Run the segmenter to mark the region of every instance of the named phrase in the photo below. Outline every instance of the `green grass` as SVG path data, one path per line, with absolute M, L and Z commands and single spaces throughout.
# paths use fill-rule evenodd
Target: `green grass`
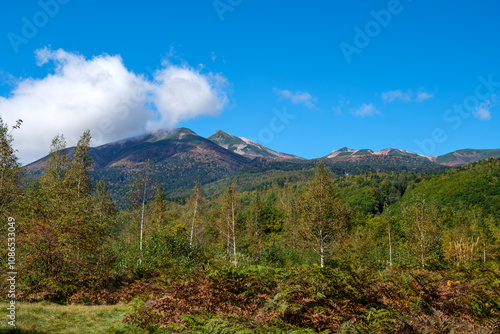
M 16 302 L 16 327 L 14 328 L 7 323 L 6 310 L 8 304 L 4 302 L 0 302 L 1 313 L 0 334 L 50 334 L 55 333 L 75 334 L 84 333 L 88 334 L 97 333 L 144 333 L 144 332 L 125 325 L 122 321 L 125 315 L 132 311 L 132 306 L 123 304 L 117 305 L 103 305 L 95 306 L 73 305 L 62 305 L 46 302 L 33 303 L 21 302 Z

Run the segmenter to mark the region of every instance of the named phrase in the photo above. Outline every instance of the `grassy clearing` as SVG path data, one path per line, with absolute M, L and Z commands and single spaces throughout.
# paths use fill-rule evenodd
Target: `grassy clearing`
M 143 333 L 142 331 L 129 327 L 122 323 L 123 317 L 133 309 L 130 305 L 105 305 L 95 306 L 73 305 L 62 305 L 46 302 L 33 303 L 21 302 L 16 303 L 16 329 L 7 324 L 6 309 L 8 304 L 4 302 L 0 302 L 1 313 L 0 334 L 37 334 L 62 333 L 69 334 L 84 333 L 88 334 L 97 333 Z

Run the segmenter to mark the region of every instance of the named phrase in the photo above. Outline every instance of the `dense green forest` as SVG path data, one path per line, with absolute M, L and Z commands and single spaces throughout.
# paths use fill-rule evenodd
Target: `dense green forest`
M 500 323 L 500 159 L 491 159 L 458 168 L 424 174 L 404 169 L 388 172 L 362 169 L 352 176 L 320 161 L 314 167 L 301 170 L 275 170 L 237 175 L 203 185 L 197 183 L 189 192 L 179 191 L 169 198 L 155 176 L 156 172 L 169 173 L 172 166 L 157 166 L 146 162 L 131 176 L 126 188 L 120 194 L 122 202 L 119 210 L 104 181 L 92 182 L 92 160 L 89 156 L 90 131 L 83 134 L 71 157 L 67 155 L 64 136 L 54 138 L 49 159 L 40 179 L 26 186 L 20 185 L 23 171 L 14 154 L 11 130 L 0 122 L 0 218 L 5 223 L 10 216 L 16 220 L 17 299 L 29 301 L 49 300 L 64 303 L 103 303 L 132 302 L 136 309 L 124 319 L 129 324 L 150 333 L 190 332 L 215 333 L 323 332 L 328 333 L 499 333 Z M 7 258 L 7 224 L 2 224 L 2 250 Z M 2 296 L 6 295 L 6 280 L 2 278 Z

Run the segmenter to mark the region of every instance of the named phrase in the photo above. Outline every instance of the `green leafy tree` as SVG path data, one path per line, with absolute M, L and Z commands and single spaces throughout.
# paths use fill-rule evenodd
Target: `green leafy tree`
M 319 255 L 321 267 L 324 267 L 328 249 L 335 243 L 340 241 L 344 233 L 346 233 L 348 228 L 350 214 L 334 190 L 329 171 L 325 163 L 320 163 L 312 180 L 307 191 L 299 198 L 299 219 L 301 223 L 300 230 L 303 240 Z
M 74 191 L 77 199 L 78 199 L 91 193 L 92 187 L 90 172 L 93 166 L 93 161 L 90 155 L 90 147 L 91 135 L 90 130 L 86 130 L 83 134 L 78 142 L 74 152 L 73 158 L 69 166 L 66 177 L 66 187 Z
M 248 240 L 249 246 L 250 251 L 254 254 L 259 255 L 261 251 L 264 246 L 264 224 L 262 212 L 263 203 L 259 191 L 256 191 L 249 206 L 247 215 L 246 220 L 246 232 Z
M 92 196 L 92 201 L 93 209 L 96 214 L 102 225 L 106 227 L 107 233 L 117 233 L 114 229 L 113 223 L 118 212 L 118 211 L 114 202 L 111 198 L 105 181 L 102 179 L 96 184 L 95 191 Z
M 18 187 L 19 180 L 22 175 L 22 171 L 16 157 L 14 148 L 12 146 L 13 139 L 8 127 L 3 121 L 0 116 L 0 218 L 4 218 L 6 210 L 9 208 L 14 199 L 20 195 L 20 190 Z M 23 121 L 18 120 L 13 129 L 18 129 Z
M 28 189 L 25 198 L 23 247 L 27 258 L 24 267 L 27 271 L 26 278 L 34 289 L 49 290 L 59 296 L 74 292 L 76 288 L 83 285 L 95 287 L 106 278 L 109 269 L 103 246 L 106 235 L 104 226 L 98 214 L 93 210 L 89 172 L 91 163 L 89 152 L 90 132 L 84 132 L 75 150 L 74 159 L 70 159 L 66 152 L 64 136 L 56 136 L 52 142 L 51 153 L 39 186 L 34 185 Z
M 402 208 L 402 214 L 404 225 L 406 229 L 406 236 L 409 243 L 411 252 L 418 256 L 422 270 L 430 262 L 435 262 L 438 256 L 436 248 L 439 240 L 438 236 L 439 228 L 441 224 L 441 220 L 439 216 L 439 210 L 434 206 L 428 203 L 424 197 L 420 195 L 416 195 L 411 199 L 410 204 Z
M 298 218 L 299 214 L 297 198 L 290 190 L 284 189 L 278 196 L 278 206 L 284 214 L 284 218 L 282 238 L 285 246 L 294 250 L 298 250 L 302 248 L 300 228 L 300 221 Z
M 500 229 L 498 225 L 498 218 L 497 220 L 493 214 L 485 217 L 481 210 L 476 208 L 467 211 L 471 218 L 470 227 L 471 225 L 474 235 L 479 239 L 479 246 L 478 250 L 480 253 L 481 262 L 486 263 L 487 260 L 496 259 L 500 256 Z
M 45 173 L 41 176 L 40 181 L 43 191 L 51 198 L 48 202 L 48 208 L 51 213 L 56 214 L 58 210 L 65 211 L 67 210 L 67 205 L 73 204 L 68 200 L 68 189 L 65 184 L 66 175 L 70 167 L 70 158 L 67 153 L 66 146 L 66 141 L 64 135 L 57 135 L 52 141 L 49 156 L 45 166 Z

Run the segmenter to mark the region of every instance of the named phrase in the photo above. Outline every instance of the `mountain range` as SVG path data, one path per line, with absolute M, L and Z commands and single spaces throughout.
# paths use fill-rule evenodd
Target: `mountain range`
M 333 151 L 324 158 L 333 159 L 342 157 L 377 156 L 405 156 L 425 160 L 450 167 L 459 166 L 483 160 L 492 157 L 500 157 L 500 149 L 467 149 L 459 150 L 440 156 L 428 156 L 415 153 L 400 149 L 396 149 L 390 148 L 375 152 L 369 149 L 365 149 L 355 150 L 346 147 Z
M 286 172 L 311 170 L 321 159 L 331 166 L 333 172 L 337 174 L 353 174 L 367 172 L 394 171 L 432 172 L 493 157 L 500 157 L 500 150 L 461 150 L 435 157 L 425 156 L 399 149 L 390 148 L 376 152 L 369 149 L 352 150 L 346 147 L 333 151 L 324 157 L 310 160 L 301 158 L 294 155 L 275 151 L 253 141 L 218 130 L 208 138 L 201 137 L 187 127 L 169 130 L 161 130 L 141 136 L 127 139 L 91 148 L 90 154 L 94 161 L 93 179 L 103 178 L 117 199 L 127 190 L 125 186 L 133 175 L 148 161 L 151 167 L 154 182 L 162 184 L 168 195 L 178 194 L 181 189 L 191 189 L 197 181 L 207 184 L 238 175 L 250 175 L 258 184 L 259 176 L 272 171 Z M 48 156 L 26 166 L 28 178 L 35 179 L 42 173 Z M 68 148 L 67 152 L 71 156 L 75 148 Z

